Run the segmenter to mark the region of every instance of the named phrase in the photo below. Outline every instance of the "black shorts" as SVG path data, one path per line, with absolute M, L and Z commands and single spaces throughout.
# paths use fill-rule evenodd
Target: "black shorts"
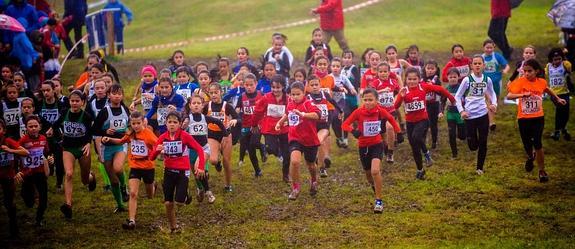
M 305 146 L 300 143 L 296 141 L 292 141 L 290 142 L 289 143 L 289 148 L 290 154 L 294 151 L 300 151 L 304 156 L 305 161 L 311 163 L 311 162 L 315 162 L 317 158 L 318 148 L 320 146 Z
M 189 178 L 191 174 L 191 170 L 178 170 L 164 169 L 164 183 L 163 181 L 164 201 L 167 202 L 173 202 L 184 203 L 188 195 L 188 188 Z
M 209 130 L 208 133 L 208 137 L 209 139 L 213 139 L 219 142 L 220 144 L 222 141 L 222 140 L 225 136 L 224 137 L 224 132 L 220 131 L 213 131 Z
M 142 181 L 146 184 L 151 184 L 154 182 L 155 174 L 155 169 L 137 169 L 133 168 L 135 169 L 131 169 L 130 168 L 129 179 L 137 179 Z
M 362 166 L 365 171 L 370 170 L 371 170 L 371 164 L 373 159 L 377 159 L 381 160 L 383 156 L 384 147 L 382 142 L 377 144 L 365 147 L 359 147 L 359 154 Z
M 524 144 L 527 145 L 531 144 L 535 150 L 539 150 L 543 147 L 542 142 L 542 136 L 545 122 L 544 117 L 538 117 L 536 118 L 528 118 L 518 119 L 518 124 L 521 138 Z
M 317 131 L 319 131 L 323 129 L 325 129 L 329 130 L 329 123 L 322 122 L 318 122 L 317 121 L 316 126 Z

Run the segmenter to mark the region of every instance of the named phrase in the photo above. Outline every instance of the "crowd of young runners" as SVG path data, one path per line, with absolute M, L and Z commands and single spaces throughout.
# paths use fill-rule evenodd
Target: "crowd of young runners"
M 262 66 L 251 60 L 249 50 L 244 47 L 238 48 L 236 65 L 226 58 L 218 58 L 216 69 L 201 61 L 188 66 L 182 51 L 175 51 L 170 59 L 171 65 L 159 71 L 154 65 L 143 65 L 140 72 L 141 80 L 130 101 L 124 89 L 97 56 L 88 56 L 86 71 L 65 97 L 62 92 L 62 82 L 57 78 L 45 81 L 36 89 L 28 88 L 23 73 L 2 71 L 2 107 L 0 111 L 0 178 L 11 235 L 18 235 L 17 212 L 14 199 L 18 184 L 25 204 L 31 208 L 37 201 L 36 226 L 43 226 L 48 200 L 48 177 L 56 174 L 56 190 L 63 191 L 65 202 L 59 208 L 66 219 L 73 218 L 73 179 L 76 160 L 79 165 L 81 181 L 90 192 L 96 189 L 96 180 L 101 179 L 103 188 L 113 194 L 116 212 L 128 211 L 128 218 L 122 228 L 135 229 L 140 182 L 144 182 L 147 198 L 154 198 L 158 186 L 162 188 L 167 218 L 172 232 L 178 231 L 175 204 L 191 203 L 193 188 L 198 202 L 214 203 L 216 199 L 209 182 L 210 168 L 223 173 L 223 192 L 233 192 L 233 162 L 243 165 L 246 151 L 257 179 L 264 175 L 261 165 L 274 156 L 281 166 L 282 179 L 291 186 L 288 200 L 296 200 L 307 183 L 310 195 L 318 194 L 321 177 L 328 177 L 328 170 L 333 166 L 331 149 L 332 141 L 345 153 L 350 153 L 350 134 L 356 138 L 359 161 L 346 163 L 361 165 L 374 193 L 374 213 L 383 212 L 381 160 L 394 164 L 396 148 L 407 138 L 416 169 L 415 179 L 425 180 L 425 167 L 433 166 L 432 152 L 437 146 L 439 120 L 446 119 L 452 158 L 458 158 L 457 139 L 466 141 L 471 151 L 477 151 L 476 174 L 484 175 L 488 134 L 496 130 L 497 109 L 506 91 L 505 102 L 516 104 L 519 132 L 526 154 L 525 171 L 532 172 L 536 160 L 540 182 L 550 180 L 545 170 L 542 140 L 544 123 L 543 100 L 549 97 L 556 105 L 555 126 L 551 138 L 571 140 L 566 126 L 569 118 L 569 94 L 573 91 L 570 78 L 571 66 L 560 49 L 550 49 L 547 66 L 542 66 L 535 58 L 535 47 L 527 46 L 509 82 L 502 83 L 511 69 L 508 63 L 495 49 L 494 41 L 486 40 L 482 46 L 484 53 L 467 57 L 462 46 L 457 44 L 451 48 L 453 56 L 442 69 L 435 60 L 423 60 L 416 45 L 410 46 L 402 59 L 396 46 L 391 45 L 380 51 L 369 48 L 358 59 L 352 51 L 345 51 L 338 58 L 322 40 L 321 29 L 313 30 L 311 43 L 306 52 L 305 67 L 294 68 L 294 57 L 286 46 L 286 36 L 273 33 L 270 48 L 264 53 Z M 302 161 L 310 173 L 309 181 L 303 181 L 300 172 Z M 92 172 L 92 157 L 98 157 L 99 178 Z M 163 177 L 156 179 L 156 168 L 163 170 Z M 233 149 L 239 149 L 239 158 L 232 158 Z M 431 144 L 427 143 L 427 131 L 431 132 Z M 130 172 L 125 175 L 126 160 Z

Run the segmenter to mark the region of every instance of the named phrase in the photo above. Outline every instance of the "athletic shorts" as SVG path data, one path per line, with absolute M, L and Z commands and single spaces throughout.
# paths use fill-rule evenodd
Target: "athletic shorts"
M 381 160 L 383 156 L 384 148 L 383 143 L 379 143 L 377 144 L 365 147 L 359 147 L 359 154 L 362 166 L 365 171 L 371 170 L 371 164 L 373 159 L 377 159 Z
M 323 129 L 328 129 L 329 131 L 329 124 L 327 123 L 322 122 L 318 122 L 317 121 L 316 126 L 317 131 L 319 131 Z
M 193 167 L 198 157 L 198 156 L 195 150 L 191 149 L 189 151 L 189 155 L 190 163 Z M 208 157 L 211 153 L 211 151 L 209 145 L 209 144 L 207 144 L 203 146 L 203 150 L 206 155 L 207 153 Z M 210 169 L 209 168 L 208 158 L 205 158 L 205 170 L 206 172 Z
M 127 153 L 127 145 L 123 144 L 125 145 L 102 145 L 102 147 L 103 157 L 104 161 L 110 161 L 114 159 L 114 155 L 117 153 L 122 152 Z
M 221 143 L 224 137 L 225 137 L 223 132 L 219 131 L 215 132 L 210 130 L 208 133 L 208 137 L 209 139 L 213 139 Z
M 304 156 L 305 161 L 311 163 L 316 161 L 318 152 L 318 147 L 320 146 L 305 146 L 300 143 L 296 141 L 293 141 L 289 142 L 289 148 L 290 154 L 294 151 L 300 151 Z
M 155 174 L 155 170 L 153 169 L 139 169 L 132 168 L 130 171 L 129 175 L 129 179 L 137 179 L 142 181 L 146 184 L 151 184 L 154 182 Z
M 82 147 L 63 147 L 63 151 L 66 151 L 72 154 L 75 158 L 76 159 L 80 159 L 83 155 Z
M 191 174 L 191 170 L 180 170 L 164 169 L 164 183 L 163 181 L 164 201 L 167 202 L 173 202 L 184 203 L 188 197 L 188 188 L 189 178 Z

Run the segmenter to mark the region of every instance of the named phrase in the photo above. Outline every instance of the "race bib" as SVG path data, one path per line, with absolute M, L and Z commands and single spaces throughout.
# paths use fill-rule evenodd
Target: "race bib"
M 11 108 L 13 109 L 8 109 L 4 110 L 4 112 L 3 117 L 6 124 L 7 125 L 9 126 L 18 124 L 18 121 L 20 117 L 20 109 L 16 108 Z
M 190 135 L 195 136 L 206 136 L 208 133 L 208 127 L 206 123 L 198 122 L 191 122 L 189 126 L 189 131 Z
M 289 126 L 296 126 L 300 124 L 300 116 L 292 112 L 289 112 L 288 117 L 288 122 Z
M 157 111 L 157 117 L 158 123 L 160 126 L 165 125 L 166 120 L 168 112 L 168 108 L 158 108 Z
M 371 137 L 379 135 L 381 131 L 381 121 L 379 120 L 375 121 L 364 121 L 363 124 L 363 136 L 367 137 Z
M 344 92 L 333 92 L 333 100 L 336 102 L 338 102 L 344 98 Z
M 466 66 L 460 66 L 456 67 L 460 74 L 460 78 L 461 78 L 465 77 L 469 75 L 470 69 L 468 65 L 464 65 Z
M 20 137 L 24 137 L 27 133 L 27 129 L 25 124 L 24 123 L 20 123 L 19 127 L 20 129 L 19 128 L 20 132 Z
M 549 83 L 550 87 L 560 87 L 564 86 L 564 77 L 556 75 L 550 75 L 549 79 Z
M 485 93 L 487 87 L 487 83 L 483 82 L 470 82 L 470 84 L 468 96 L 477 97 L 483 97 Z
M 185 101 L 186 100 L 190 97 L 191 97 L 191 93 L 192 93 L 190 89 L 180 89 L 176 90 L 176 93 L 179 94 L 184 97 Z
M 8 153 L 8 152 L 3 151 L 1 152 L 0 153 L 0 167 L 5 167 L 9 166 L 12 161 L 14 160 L 14 156 L 12 153 Z
M 539 96 L 532 95 L 532 96 L 521 98 L 521 110 L 523 114 L 532 114 L 540 112 L 542 107 L 542 98 Z
M 115 130 L 118 131 L 124 131 L 127 127 L 127 120 L 120 117 L 113 116 L 110 120 L 110 128 Z
M 491 61 L 486 61 L 485 64 L 484 72 L 487 73 L 495 73 L 497 68 L 497 64 L 495 62 Z
M 254 108 L 255 107 L 251 106 L 244 105 L 243 109 L 243 113 L 247 115 L 253 115 L 254 113 Z
M 326 121 L 328 120 L 328 116 L 329 114 L 328 109 L 326 104 L 317 104 L 316 106 L 320 111 L 320 119 L 324 121 Z
M 284 105 L 269 104 L 267 107 L 267 116 L 273 117 L 276 118 L 280 118 L 285 114 L 285 110 L 286 106 Z
M 392 107 L 395 101 L 393 92 L 382 92 L 378 94 L 378 100 L 381 106 L 382 105 L 384 107 Z
M 155 94 L 153 93 L 142 93 L 141 102 L 144 110 L 148 110 L 151 109 L 153 100 L 155 98 Z
M 431 101 L 436 100 L 436 93 L 434 92 L 428 92 L 426 95 L 426 101 Z
M 44 156 L 42 148 L 34 148 L 36 149 L 31 149 L 29 150 L 30 154 L 26 157 L 22 158 L 22 162 L 24 166 L 24 167 L 29 168 L 31 169 L 40 167 L 43 163 Z
M 66 137 L 70 137 L 75 138 L 83 137 L 86 133 L 86 128 L 83 123 L 64 121 L 63 124 L 64 130 L 63 132 Z
M 144 157 L 148 156 L 148 149 L 143 140 L 132 140 L 130 144 L 131 150 L 131 154 L 134 156 L 139 156 Z
M 412 112 L 422 110 L 425 108 L 424 101 L 420 100 L 416 100 L 418 101 L 406 102 L 405 107 L 405 111 L 408 112 Z
M 225 117 L 223 112 L 211 112 L 211 116 L 214 118 L 216 118 L 223 122 L 224 122 L 225 118 Z
M 168 142 L 163 142 L 164 152 L 164 154 L 169 155 L 180 155 L 184 152 L 183 151 L 182 141 L 170 141 Z
M 56 122 L 57 121 L 59 117 L 59 113 L 58 109 L 42 109 L 40 113 L 40 116 L 50 123 L 52 124 Z

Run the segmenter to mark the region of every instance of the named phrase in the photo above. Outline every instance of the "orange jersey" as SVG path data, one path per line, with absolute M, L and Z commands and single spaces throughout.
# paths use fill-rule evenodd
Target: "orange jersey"
M 518 119 L 529 118 L 534 118 L 541 117 L 544 115 L 542 103 L 543 101 L 543 94 L 547 87 L 547 81 L 541 78 L 537 78 L 533 81 L 529 81 L 526 77 L 520 77 L 515 80 L 509 84 L 508 88 L 508 92 L 514 94 L 531 93 L 530 97 L 523 97 L 518 99 L 517 117 Z
M 79 77 L 75 84 L 75 88 L 79 88 L 81 86 L 85 84 L 89 81 L 89 76 L 91 75 L 87 72 L 83 72 Z
M 332 75 L 326 75 L 326 76 L 320 79 L 320 90 L 323 92 L 327 93 L 331 96 L 333 96 L 332 90 L 335 88 L 335 83 L 334 79 Z M 327 107 L 329 111 L 334 110 L 335 108 L 332 104 L 328 102 Z M 308 84 L 305 89 L 307 93 L 311 93 L 311 86 L 310 88 Z
M 153 169 L 155 166 L 154 161 L 149 160 L 149 155 L 152 150 L 158 139 L 152 131 L 146 128 L 144 130 L 134 135 L 125 135 L 121 140 L 122 143 L 130 143 L 128 150 L 128 163 L 130 168 L 137 169 Z

